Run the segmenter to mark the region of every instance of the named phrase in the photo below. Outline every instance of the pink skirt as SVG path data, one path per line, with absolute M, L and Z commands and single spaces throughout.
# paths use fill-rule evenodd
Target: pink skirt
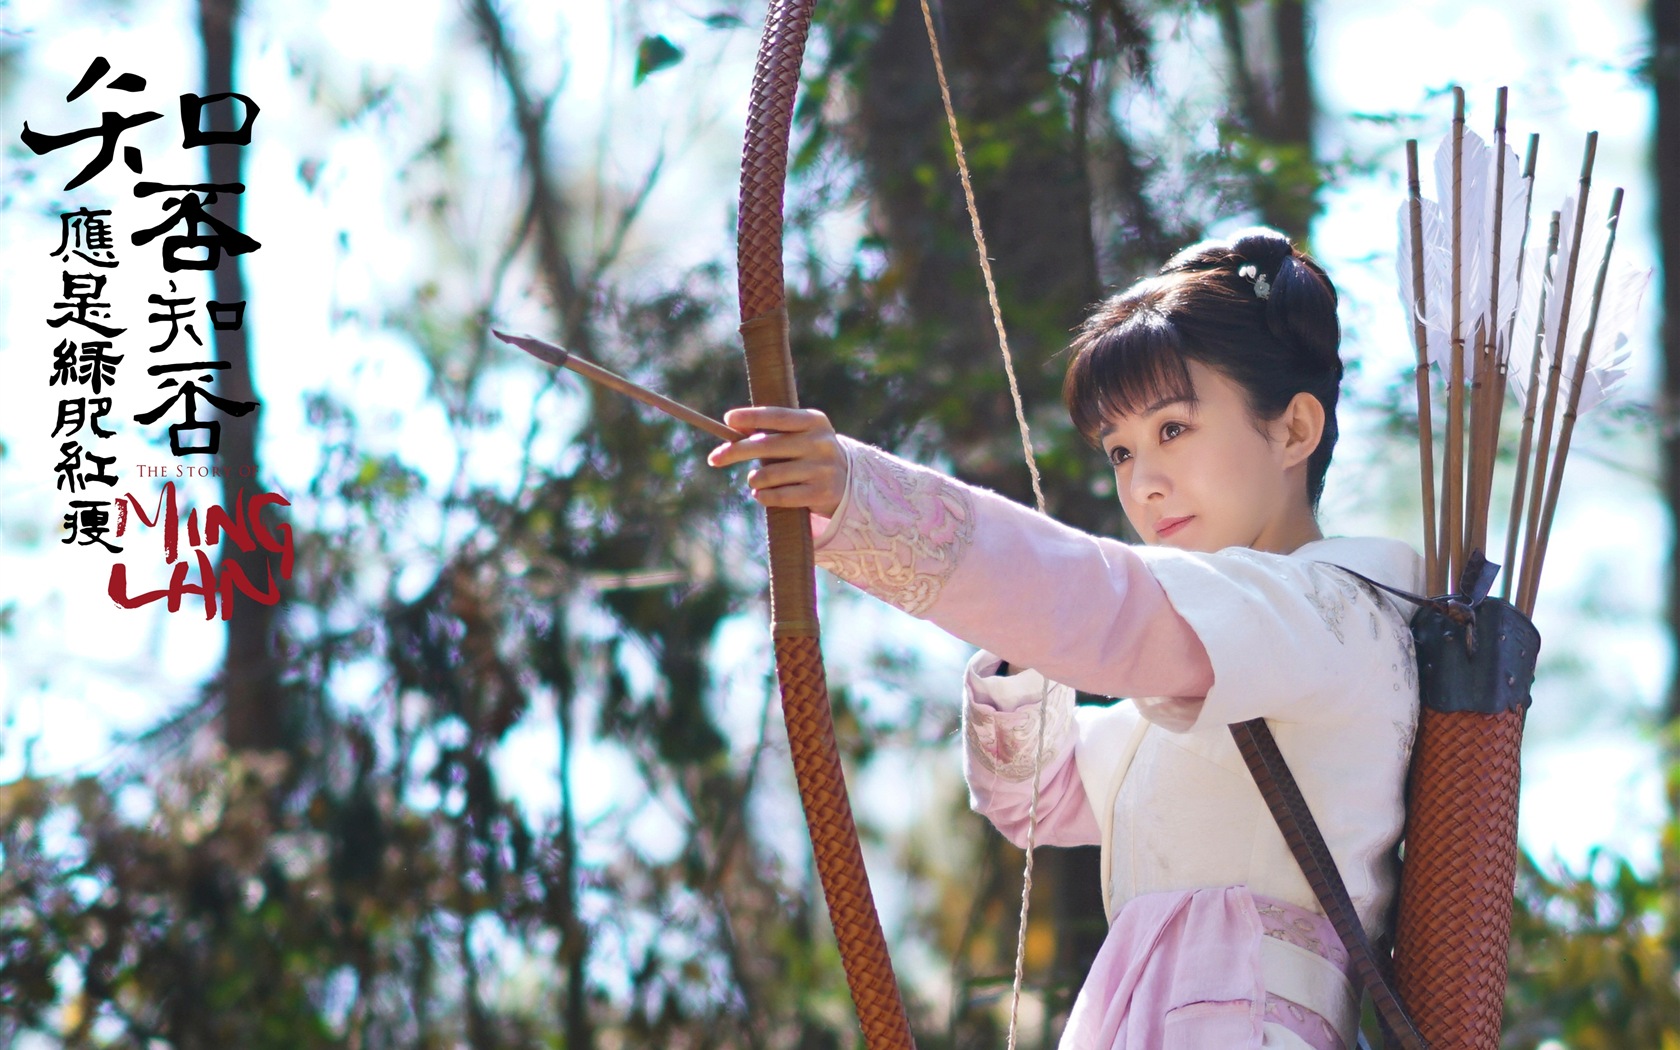
M 1127 902 L 1116 916 L 1073 1007 L 1059 1045 L 1060 1050 L 1234 1050 L 1306 1045 L 1314 1050 L 1346 1050 L 1347 1045 L 1330 1019 L 1266 988 L 1279 986 L 1277 960 L 1309 952 L 1346 975 L 1348 956 L 1327 917 L 1252 893 L 1241 886 L 1148 894 Z

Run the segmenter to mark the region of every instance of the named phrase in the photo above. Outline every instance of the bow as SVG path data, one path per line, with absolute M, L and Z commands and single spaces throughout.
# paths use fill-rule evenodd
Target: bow
M 808 509 L 767 508 L 772 628 L 778 681 L 794 769 L 811 837 L 813 853 L 849 987 L 867 1045 L 882 1050 L 914 1046 L 868 882 L 835 739 L 820 646 L 815 597 L 814 554 Z M 738 271 L 741 324 L 752 404 L 798 407 L 789 345 L 782 255 L 783 203 L 792 112 L 814 0 L 773 0 L 756 62 L 744 143 L 738 217 Z M 744 436 L 723 424 L 544 341 L 495 331 L 496 336 L 553 366 L 563 367 L 727 440 Z M 923 10 L 983 271 L 1038 508 L 1045 511 L 1042 491 L 929 10 L 924 0 Z M 1020 937 L 1024 946 L 1038 785 L 1035 763 L 1034 804 L 1029 826 Z M 1018 1000 L 1023 960 L 1018 946 L 1014 996 Z M 1013 1000 L 1009 1044 L 1015 1042 Z
M 836 746 L 820 647 L 815 598 L 814 557 L 808 510 L 767 507 L 772 629 L 778 680 L 793 765 L 810 832 L 815 861 L 852 997 L 867 1045 L 874 1050 L 914 1046 L 869 885 Z M 793 107 L 814 0 L 772 0 L 755 66 L 742 157 L 737 246 L 740 314 L 751 403 L 797 408 L 793 364 L 790 356 L 782 259 L 783 199 Z

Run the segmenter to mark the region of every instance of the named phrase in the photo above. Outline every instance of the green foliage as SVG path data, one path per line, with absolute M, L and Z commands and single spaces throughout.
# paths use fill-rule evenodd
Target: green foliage
M 682 60 L 685 53 L 662 34 L 656 34 L 643 37 L 637 47 L 634 82 L 638 86 L 654 73 L 670 68 Z
M 1663 864 L 1655 873 L 1641 873 L 1625 859 L 1595 852 L 1580 872 L 1556 866 L 1548 872 L 1525 855 L 1519 872 L 1504 1045 L 1510 1048 L 1532 1048 L 1552 1038 L 1575 1050 L 1599 1050 L 1635 1046 L 1669 1050 L 1680 1047 L 1680 881 L 1680 873 Z M 1667 833 L 1672 839 L 1680 825 L 1671 824 Z
M 0 794 L 0 850 L 4 850 L 5 948 L 0 981 L 8 1008 L 0 1016 L 0 1040 L 13 1046 L 20 1032 L 44 1025 L 62 1032 L 67 1045 L 143 1045 L 157 1037 L 176 1045 L 239 1045 L 259 1048 L 339 1046 L 342 1034 L 326 1015 L 335 969 L 354 959 L 358 981 L 396 977 L 401 962 L 381 955 L 375 929 L 402 922 L 427 895 L 413 893 L 413 879 L 428 869 L 430 826 L 411 820 L 393 849 L 404 857 L 407 876 L 387 885 L 388 896 L 370 894 L 368 886 L 336 878 L 328 858 L 358 829 L 332 827 L 332 802 L 276 808 L 290 774 L 283 758 L 220 755 L 145 784 L 152 810 L 143 821 L 122 817 L 115 782 L 85 777 L 63 781 L 19 780 Z

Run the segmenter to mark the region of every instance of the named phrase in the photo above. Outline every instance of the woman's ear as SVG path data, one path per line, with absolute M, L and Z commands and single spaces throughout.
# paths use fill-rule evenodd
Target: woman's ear
M 1305 462 L 1317 448 L 1322 438 L 1326 420 L 1324 407 L 1317 398 L 1306 392 L 1298 392 L 1291 400 L 1274 424 L 1274 432 L 1281 440 L 1281 451 L 1284 457 L 1284 467 L 1288 469 Z

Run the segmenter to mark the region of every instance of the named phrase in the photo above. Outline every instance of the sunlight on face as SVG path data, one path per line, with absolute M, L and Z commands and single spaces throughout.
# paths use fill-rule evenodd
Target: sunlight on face
M 1305 491 L 1305 459 L 1311 450 L 1290 441 L 1286 420 L 1256 421 L 1243 388 L 1220 372 L 1193 360 L 1188 366 L 1195 399 L 1157 402 L 1136 413 L 1111 418 L 1100 433 L 1102 448 L 1114 467 L 1119 496 L 1127 517 L 1144 542 L 1209 553 L 1232 546 L 1286 553 L 1319 535 Z

